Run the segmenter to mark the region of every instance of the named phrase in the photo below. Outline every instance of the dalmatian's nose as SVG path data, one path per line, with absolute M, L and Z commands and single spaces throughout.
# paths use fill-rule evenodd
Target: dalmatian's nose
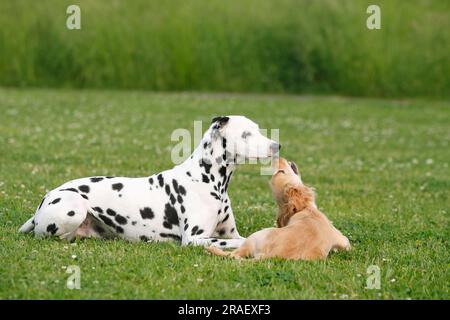
M 270 146 L 270 150 L 271 148 L 272 154 L 273 154 L 277 153 L 281 148 L 281 144 L 277 143 L 273 142 L 275 143 L 272 143 Z

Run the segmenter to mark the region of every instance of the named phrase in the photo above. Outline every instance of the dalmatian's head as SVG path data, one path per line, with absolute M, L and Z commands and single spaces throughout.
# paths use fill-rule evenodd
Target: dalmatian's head
M 242 159 L 256 160 L 257 159 L 266 159 L 272 157 L 277 154 L 281 147 L 281 145 L 277 142 L 268 138 L 261 134 L 259 127 L 256 123 L 243 116 L 220 116 L 222 117 L 217 117 L 212 120 L 211 133 L 213 140 L 220 140 L 227 153 L 227 158 Z

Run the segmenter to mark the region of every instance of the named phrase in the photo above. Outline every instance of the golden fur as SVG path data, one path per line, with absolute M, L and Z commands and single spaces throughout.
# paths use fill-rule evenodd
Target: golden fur
M 312 188 L 303 185 L 296 165 L 287 161 L 280 157 L 274 164 L 274 172 L 271 181 L 272 194 L 278 205 L 277 228 L 267 228 L 256 232 L 248 237 L 246 241 L 238 248 L 228 253 L 216 247 L 209 247 L 208 251 L 219 256 L 227 256 L 237 258 L 243 258 L 247 257 L 259 259 L 274 258 L 280 258 L 298 260 L 304 260 L 325 259 L 331 250 L 350 250 L 349 240 L 338 230 L 332 224 L 322 212 L 316 208 L 314 192 Z

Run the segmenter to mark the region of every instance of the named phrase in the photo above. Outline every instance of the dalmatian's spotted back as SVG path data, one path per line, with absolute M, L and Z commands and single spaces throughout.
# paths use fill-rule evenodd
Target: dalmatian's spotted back
M 70 181 L 51 191 L 45 195 L 33 216 L 20 228 L 21 232 L 34 232 L 35 236 L 56 236 L 63 239 L 71 240 L 77 237 L 113 238 L 118 237 L 133 241 L 160 241 L 175 240 L 183 244 L 208 245 L 212 244 L 224 248 L 238 247 L 245 239 L 239 236 L 227 191 L 238 157 L 251 158 L 266 158 L 278 151 L 279 145 L 259 133 L 258 126 L 247 118 L 239 116 L 217 117 L 205 134 L 200 144 L 186 161 L 169 170 L 158 173 L 151 176 L 138 178 L 99 176 L 84 178 Z

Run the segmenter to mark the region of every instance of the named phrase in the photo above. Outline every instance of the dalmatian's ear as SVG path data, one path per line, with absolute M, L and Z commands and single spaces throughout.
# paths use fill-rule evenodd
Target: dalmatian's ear
M 229 117 L 225 116 L 220 116 L 212 119 L 212 124 L 216 123 L 215 124 L 214 128 L 219 129 L 223 128 L 228 122 L 229 121 Z

